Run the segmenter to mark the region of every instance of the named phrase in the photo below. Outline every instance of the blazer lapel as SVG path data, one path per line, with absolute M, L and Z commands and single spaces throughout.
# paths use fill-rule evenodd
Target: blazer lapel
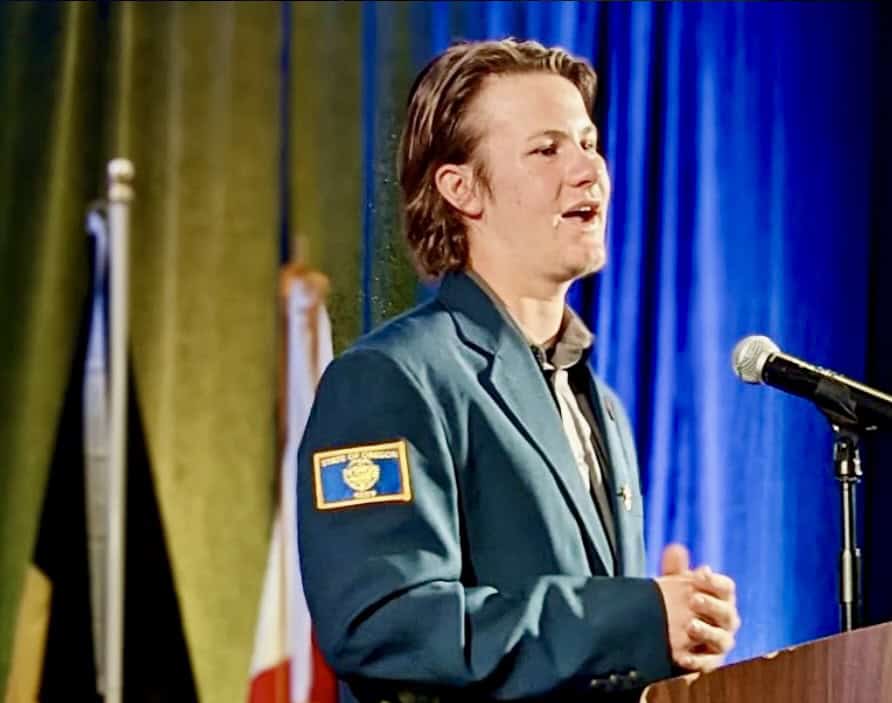
M 505 413 L 538 451 L 551 472 L 577 521 L 584 527 L 583 532 L 606 574 L 613 575 L 613 558 L 609 543 L 591 497 L 578 471 L 553 398 L 535 358 L 518 332 L 507 322 L 486 293 L 464 274 L 454 274 L 443 281 L 439 298 L 448 308 L 460 314 L 454 316 L 465 342 L 489 355 L 492 360 L 483 379 L 483 384 Z
M 630 480 L 628 473 L 633 467 L 632 459 L 627 450 L 627 446 L 622 437 L 617 419 L 617 411 L 609 394 L 602 386 L 591 371 L 588 375 L 590 381 L 592 405 L 600 415 L 601 426 L 604 430 L 606 447 L 610 465 L 609 476 L 604 477 L 607 483 L 617 530 L 617 542 L 619 563 L 617 567 L 618 573 L 624 573 L 627 567 L 634 564 L 635 545 L 632 541 L 636 534 L 635 521 L 641 517 L 631 511 L 635 500 L 632 491 L 636 483 Z

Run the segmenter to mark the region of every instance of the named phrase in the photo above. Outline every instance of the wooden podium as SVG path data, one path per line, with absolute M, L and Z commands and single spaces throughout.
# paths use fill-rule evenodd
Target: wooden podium
M 892 703 L 892 623 L 885 623 L 790 647 L 762 657 L 726 666 L 708 674 L 692 674 L 653 684 L 644 690 L 639 700 L 644 703 Z

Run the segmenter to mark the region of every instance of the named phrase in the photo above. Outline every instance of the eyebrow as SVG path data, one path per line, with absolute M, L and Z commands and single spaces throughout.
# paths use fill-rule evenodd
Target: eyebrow
M 563 139 L 571 139 L 571 136 L 565 131 L 557 129 L 544 129 L 528 137 L 528 142 L 541 137 L 549 137 L 556 140 Z M 593 133 L 597 136 L 597 127 L 594 125 L 589 125 L 582 130 L 582 136 L 587 136 Z

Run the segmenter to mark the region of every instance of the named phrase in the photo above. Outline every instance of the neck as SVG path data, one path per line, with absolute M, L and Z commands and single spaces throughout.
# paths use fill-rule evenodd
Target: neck
M 486 270 L 486 267 L 475 266 L 472 262 L 470 267 L 476 275 L 483 279 L 502 302 L 514 321 L 530 342 L 539 346 L 548 346 L 559 334 L 564 314 L 565 300 L 570 283 L 553 283 L 541 281 L 526 280 L 521 276 L 497 270 Z

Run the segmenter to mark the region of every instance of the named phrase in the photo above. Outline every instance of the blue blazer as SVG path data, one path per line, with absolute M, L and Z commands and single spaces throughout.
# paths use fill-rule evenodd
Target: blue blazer
M 445 276 L 437 297 L 368 334 L 331 364 L 321 380 L 298 455 L 298 534 L 302 580 L 317 638 L 328 661 L 359 698 L 384 700 L 395 691 L 430 691 L 442 699 L 458 689 L 462 700 L 498 700 L 572 695 L 637 687 L 672 674 L 664 605 L 655 581 L 644 578 L 643 520 L 636 456 L 627 417 L 613 392 L 591 373 L 590 399 L 603 428 L 612 473 L 609 477 L 619 542 L 616 568 L 594 504 L 578 472 L 551 392 L 528 344 L 472 279 L 462 273 Z

